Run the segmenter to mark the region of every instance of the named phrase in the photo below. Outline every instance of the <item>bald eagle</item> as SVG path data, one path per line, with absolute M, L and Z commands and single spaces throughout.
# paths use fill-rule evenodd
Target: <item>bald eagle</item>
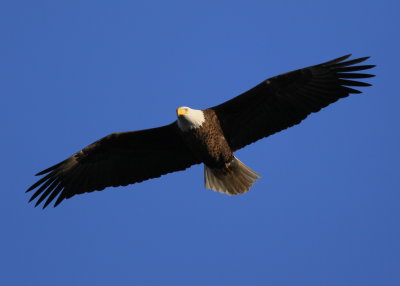
M 173 172 L 183 170 L 195 164 L 204 163 L 205 188 L 230 195 L 235 195 L 247 192 L 260 175 L 248 167 L 235 157 L 233 152 L 249 144 L 299 123 L 309 115 L 350 94 L 362 93 L 350 86 L 370 86 L 370 84 L 349 79 L 369 78 L 374 75 L 354 72 L 372 68 L 375 65 L 357 65 L 369 57 L 347 60 L 352 55 L 347 55 L 342 57 L 323 63 L 276 76 L 268 79 L 240 95 L 222 104 L 203 110 L 198 110 L 183 106 L 177 109 L 177 120 L 168 125 L 151 129 L 127 132 L 113 133 L 91 144 L 65 160 L 35 175 L 44 176 L 30 187 L 27 192 L 37 189 L 30 201 L 40 196 L 35 206 L 46 200 L 43 209 L 57 197 L 54 206 L 75 195 L 104 189 L 111 186 L 116 187 L 140 182 Z

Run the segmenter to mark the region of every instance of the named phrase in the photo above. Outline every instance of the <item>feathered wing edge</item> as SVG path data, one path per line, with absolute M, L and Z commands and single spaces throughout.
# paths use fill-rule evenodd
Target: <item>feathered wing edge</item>
M 49 194 L 51 191 L 51 194 L 46 201 L 43 207 L 43 209 L 47 207 L 50 202 L 62 191 L 63 187 L 62 187 L 60 178 L 57 175 L 59 171 L 59 167 L 63 167 L 63 165 L 67 163 L 68 160 L 71 160 L 71 158 L 63 161 L 35 174 L 37 176 L 45 175 L 26 190 L 26 194 L 27 193 L 33 190 L 38 187 L 39 187 L 29 200 L 30 203 L 32 201 L 41 194 L 42 194 L 35 204 L 36 208 Z M 61 203 L 66 197 L 62 195 L 60 195 L 55 202 L 54 207 Z

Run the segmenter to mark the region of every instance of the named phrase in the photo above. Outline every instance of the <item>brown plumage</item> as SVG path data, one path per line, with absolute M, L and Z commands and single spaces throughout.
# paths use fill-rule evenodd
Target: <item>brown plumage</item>
M 186 169 L 192 165 L 204 162 L 205 166 L 206 187 L 229 194 L 236 194 L 246 192 L 259 176 L 235 157 L 233 152 L 249 144 L 299 123 L 310 114 L 350 94 L 361 92 L 350 87 L 367 86 L 371 84 L 348 79 L 370 78 L 374 75 L 355 72 L 375 67 L 371 65 L 355 65 L 364 61 L 368 57 L 345 61 L 351 55 L 348 55 L 325 63 L 297 70 L 268 79 L 244 93 L 222 104 L 202 111 L 185 108 L 178 109 L 178 120 L 166 126 L 133 132 L 114 133 L 93 143 L 64 161 L 37 174 L 44 176 L 26 191 L 37 189 L 30 200 L 38 198 L 36 206 L 45 200 L 43 208 L 56 198 L 55 206 L 74 195 L 103 189 L 110 186 L 122 186 L 158 177 L 168 173 Z M 185 110 L 188 114 L 179 114 Z
M 227 162 L 233 161 L 233 153 L 227 142 L 223 132 L 220 126 L 220 123 L 213 109 L 207 109 L 203 111 L 205 118 L 205 120 L 201 127 L 190 130 L 190 132 L 184 132 L 182 138 L 195 156 L 203 163 L 212 168 L 223 168 Z
M 202 111 L 202 116 L 204 116 L 204 121 L 200 126 L 182 131 L 182 137 L 186 144 L 199 161 L 204 163 L 204 171 L 205 187 L 209 189 L 230 195 L 234 195 L 247 192 L 254 183 L 259 177 L 261 176 L 239 161 L 234 155 L 225 137 L 218 118 L 213 109 L 207 109 Z M 184 119 L 185 116 L 190 114 L 193 110 L 184 106 L 186 110 L 185 114 L 179 115 L 178 120 L 190 121 L 190 119 Z

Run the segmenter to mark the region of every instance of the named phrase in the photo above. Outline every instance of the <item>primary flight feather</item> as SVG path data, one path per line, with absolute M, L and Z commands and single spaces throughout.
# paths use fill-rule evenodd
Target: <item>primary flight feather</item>
M 350 94 L 362 92 L 352 88 L 371 85 L 354 79 L 368 78 L 374 75 L 357 72 L 375 67 L 372 65 L 356 65 L 369 58 L 365 57 L 346 61 L 351 55 L 347 55 L 324 63 L 297 70 L 270 78 L 242 94 L 222 104 L 203 110 L 197 110 L 186 107 L 177 108 L 177 120 L 169 125 L 151 129 L 111 134 L 91 144 L 67 159 L 37 174 L 44 176 L 26 191 L 36 190 L 29 201 L 38 197 L 35 207 L 44 201 L 43 209 L 55 199 L 54 206 L 77 194 L 136 183 L 173 172 L 183 170 L 195 164 L 204 163 L 205 188 L 232 195 L 245 193 L 260 176 L 234 156 L 233 152 L 249 144 L 299 123 L 309 115 Z

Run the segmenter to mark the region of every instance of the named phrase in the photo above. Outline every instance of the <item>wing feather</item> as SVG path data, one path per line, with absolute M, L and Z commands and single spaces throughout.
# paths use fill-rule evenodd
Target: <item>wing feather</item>
M 215 111 L 219 119 L 223 131 L 232 149 L 237 150 L 260 139 L 271 135 L 299 123 L 312 113 L 316 112 L 341 98 L 347 97 L 350 93 L 361 93 L 361 91 L 351 88 L 368 86 L 372 84 L 350 79 L 360 79 L 373 77 L 375 75 L 360 73 L 351 73 L 355 71 L 360 71 L 376 67 L 372 65 L 363 65 L 353 66 L 370 58 L 364 57 L 351 60 L 346 60 L 352 55 L 347 55 L 318 65 L 297 70 L 268 79 L 246 92 L 222 104 L 211 108 Z

